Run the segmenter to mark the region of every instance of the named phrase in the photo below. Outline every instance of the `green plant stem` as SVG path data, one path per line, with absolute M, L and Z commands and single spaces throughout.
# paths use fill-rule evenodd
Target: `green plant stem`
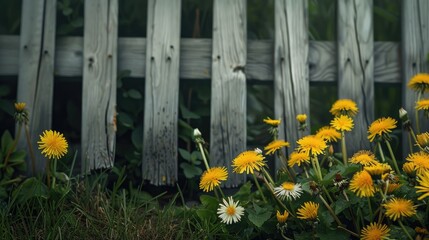
M 330 202 L 330 203 L 334 203 L 334 202 L 332 198 L 326 188 L 325 185 L 322 185 L 322 189 Z
M 30 156 L 32 163 L 32 170 L 33 176 L 36 172 L 35 165 L 35 155 L 33 149 L 33 145 L 31 144 L 31 140 L 29 131 L 29 127 L 26 123 L 25 128 L 26 137 L 28 148 L 29 148 Z
M 220 185 L 219 184 L 218 189 L 223 199 L 224 197 L 226 200 L 226 198 L 224 194 Z
M 11 148 L 8 151 L 6 155 L 4 163 L 4 164 L 5 169 L 8 163 L 9 159 L 9 158 L 11 154 L 15 149 L 17 145 L 19 138 L 21 134 L 22 128 L 22 124 L 19 124 L 18 126 L 17 135 L 16 135 L 13 143 Z
M 198 146 L 202 156 L 204 164 L 205 164 L 206 170 L 209 170 L 210 168 L 206 157 L 205 154 L 204 150 L 201 143 L 198 143 Z
M 321 180 L 322 182 L 322 176 L 319 163 L 318 162 L 317 156 L 313 156 L 311 157 L 312 161 L 313 167 L 320 182 Z
M 342 226 L 338 226 L 338 228 L 347 232 L 354 236 L 359 238 L 360 237 L 359 234 L 356 233 Z
M 415 109 L 415 113 L 416 129 L 419 134 L 420 132 L 419 120 L 419 116 L 418 114 L 419 110 Z M 420 101 L 422 93 L 423 92 L 419 91 L 417 99 L 417 101 Z
M 268 203 L 268 202 L 264 195 L 262 191 L 262 189 L 260 185 L 256 176 L 255 172 L 252 173 L 254 174 L 252 174 L 256 185 L 259 191 L 264 202 L 264 203 Z
M 268 181 L 266 177 L 263 177 L 264 182 L 266 186 L 269 190 L 278 204 L 289 213 L 292 217 L 296 217 L 294 213 L 287 208 L 283 203 L 283 202 L 279 200 L 275 194 L 271 184 Z
M 409 233 L 406 229 L 401 220 L 402 219 L 398 219 L 398 222 L 402 229 L 405 233 L 407 235 L 408 239 L 413 240 L 413 239 Z
M 46 162 L 46 167 L 45 165 L 47 177 L 47 185 L 50 190 L 51 184 L 51 171 L 50 167 L 51 161 L 49 157 Z
M 59 161 L 55 159 L 53 160 L 53 164 L 52 179 L 52 187 L 55 188 L 56 182 L 56 175 L 57 161 Z
M 330 206 L 323 197 L 322 195 L 319 195 L 319 199 L 320 198 L 322 202 L 328 210 L 333 218 L 334 218 L 338 225 L 339 226 L 343 226 L 342 222 L 340 220 L 336 215 L 335 213 Z
M 341 131 L 341 146 L 342 150 L 343 162 L 346 167 L 348 164 L 347 159 L 347 155 L 346 144 L 345 135 L 344 131 Z
M 377 142 L 377 147 L 378 147 L 381 158 L 381 159 L 383 163 L 386 162 L 382 148 L 380 142 Z
M 385 141 L 387 146 L 393 162 L 395 170 L 398 175 L 400 175 L 400 171 L 395 157 L 393 151 L 389 142 L 390 141 L 385 140 L 387 141 Z
M 408 132 L 408 139 L 409 143 L 410 153 L 413 154 L 413 144 L 411 134 L 411 132 Z
M 283 167 L 286 171 L 290 179 L 294 182 L 295 182 L 295 175 L 296 175 L 294 171 L 293 173 L 295 174 L 292 174 L 290 170 L 293 170 L 288 168 L 290 167 L 288 167 L 286 157 L 284 153 L 282 152 L 284 151 L 278 151 L 278 157 L 279 157 L 281 162 L 282 162 Z
M 373 220 L 373 215 L 374 215 L 373 213 L 371 201 L 369 197 L 367 197 L 368 207 L 369 207 L 370 217 L 369 215 L 370 219 L 370 222 L 374 221 Z
M 275 184 L 271 176 L 264 167 L 263 169 L 262 167 L 262 173 L 263 171 L 264 175 L 268 180 L 270 184 L 272 184 L 273 187 Z

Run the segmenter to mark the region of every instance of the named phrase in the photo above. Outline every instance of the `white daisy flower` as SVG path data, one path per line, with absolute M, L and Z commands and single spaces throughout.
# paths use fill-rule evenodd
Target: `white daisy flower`
M 228 224 L 235 223 L 241 220 L 241 217 L 244 213 L 244 208 L 240 206 L 238 206 L 239 201 L 235 202 L 234 202 L 232 196 L 228 197 L 228 203 L 225 198 L 224 200 L 223 198 L 223 204 L 221 203 L 219 204 L 219 208 L 217 209 L 217 213 L 222 220 L 220 222 Z
M 276 187 L 275 186 L 274 191 L 276 195 L 279 199 L 284 200 L 285 198 L 288 200 L 296 199 L 299 198 L 302 193 L 303 190 L 302 189 L 301 184 L 297 183 L 297 184 L 290 182 L 286 182 L 288 181 L 284 182 L 278 187 Z

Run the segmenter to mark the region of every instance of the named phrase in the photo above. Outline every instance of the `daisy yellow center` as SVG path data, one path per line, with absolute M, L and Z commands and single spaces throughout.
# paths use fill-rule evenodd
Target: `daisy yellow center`
M 236 210 L 234 206 L 228 206 L 226 210 L 226 213 L 231 216 L 234 216 L 236 212 Z
M 284 190 L 291 191 L 294 189 L 295 184 L 290 182 L 284 182 L 282 185 L 282 187 Z

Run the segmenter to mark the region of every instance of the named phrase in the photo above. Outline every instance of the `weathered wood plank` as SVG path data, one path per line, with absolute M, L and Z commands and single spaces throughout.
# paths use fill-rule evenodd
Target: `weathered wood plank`
M 290 148 L 285 152 L 289 153 L 295 149 L 297 140 L 303 136 L 309 134 L 309 130 L 302 132 L 298 132 L 298 124 L 295 119 L 298 114 L 305 114 L 310 118 L 309 95 L 309 56 L 308 22 L 307 9 L 308 5 L 307 1 L 279 0 L 275 0 L 275 35 L 274 58 L 274 102 L 275 118 L 279 118 L 283 121 L 279 128 L 279 138 L 287 140 L 290 144 Z M 276 168 L 286 167 L 278 159 L 276 162 Z
M 82 153 L 82 171 L 86 173 L 93 169 L 106 168 L 112 167 L 114 162 L 115 148 L 116 116 L 116 89 L 117 67 L 117 45 L 118 11 L 118 4 L 117 0 L 94 0 L 90 1 L 85 1 L 85 7 L 83 68 L 82 111 L 82 135 L 81 143 Z
M 415 111 L 415 103 L 418 99 L 418 95 L 412 90 L 407 87 L 408 83 L 413 76 L 419 73 L 429 73 L 429 68 L 427 60 L 427 55 L 429 51 L 429 15 L 427 14 L 429 11 L 429 2 L 422 0 L 404 0 L 402 3 L 402 57 L 402 67 L 403 71 L 402 86 L 402 102 L 403 106 L 408 112 L 409 116 L 417 135 Z M 403 153 L 406 157 L 410 151 L 408 141 L 407 132 L 403 131 Z M 427 119 L 420 115 L 419 118 L 420 131 L 428 131 L 429 125 L 427 123 Z
M 212 44 L 211 39 L 181 39 L 180 66 L 180 78 L 187 79 L 210 79 L 211 73 L 211 60 Z M 334 42 L 310 41 L 309 64 L 310 82 L 336 82 L 337 66 L 337 53 Z M 401 75 L 400 48 L 398 42 L 374 42 L 374 67 L 375 83 L 401 83 Z M 261 40 L 248 40 L 248 46 L 246 75 L 249 80 L 273 81 L 274 77 L 273 62 L 273 41 Z M 69 77 L 82 76 L 82 64 L 83 37 L 62 37 L 57 40 L 55 63 L 55 75 Z M 118 70 L 131 70 L 131 77 L 145 77 L 146 38 L 119 38 L 118 43 Z M 0 35 L 0 75 L 18 75 L 19 36 Z
M 177 158 L 177 131 L 179 80 L 180 38 L 180 30 L 181 0 L 166 1 L 162 0 L 149 0 L 148 5 L 148 12 L 146 58 L 145 106 L 144 111 L 143 152 L 142 172 L 143 178 L 148 180 L 155 185 L 170 185 L 175 183 L 178 179 Z
M 353 153 L 358 150 L 369 148 L 369 142 L 367 139 L 367 132 L 368 126 L 374 119 L 374 67 L 373 26 L 373 5 L 372 0 L 338 0 L 338 25 L 337 29 L 338 33 L 338 82 L 339 98 L 346 98 L 351 99 L 356 102 L 360 112 L 354 118 L 354 128 L 351 133 L 346 134 L 348 152 Z
M 232 1 L 226 0 L 218 0 L 214 2 L 213 19 L 213 42 L 212 65 L 211 119 L 210 144 L 210 152 L 211 166 L 225 166 L 229 171 L 228 179 L 225 184 L 228 187 L 233 187 L 243 182 L 245 176 L 233 173 L 231 163 L 236 156 L 246 149 L 246 76 L 244 72 L 246 67 L 246 55 L 247 51 L 246 38 L 247 21 L 246 14 L 246 0 L 240 0 Z
M 37 142 L 43 131 L 51 129 L 52 115 L 54 74 L 55 38 L 56 0 L 41 0 L 37 1 L 23 0 L 22 19 L 19 66 L 18 89 L 18 96 L 17 98 L 19 102 L 26 102 L 30 115 L 30 125 L 29 130 L 33 149 L 38 149 Z M 39 151 L 34 151 L 36 159 L 34 169 L 37 172 L 44 172 L 46 161 Z M 28 158 L 28 173 L 34 174 L 31 160 Z M 22 145 L 24 145 L 25 138 L 21 137 Z

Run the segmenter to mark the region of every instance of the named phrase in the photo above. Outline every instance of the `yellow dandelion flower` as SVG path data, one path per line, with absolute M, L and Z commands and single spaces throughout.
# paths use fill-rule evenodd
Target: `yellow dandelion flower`
M 276 127 L 280 125 L 281 121 L 280 119 L 272 119 L 268 117 L 265 119 L 263 119 L 264 122 L 269 125 Z
M 325 141 L 329 143 L 332 142 L 337 142 L 340 138 L 341 140 L 341 133 L 339 132 L 334 128 L 329 126 L 326 126 L 321 128 L 316 132 L 316 136 L 321 138 L 325 140 Z
M 406 159 L 414 164 L 416 172 L 419 174 L 423 171 L 425 171 L 429 170 L 429 153 L 425 153 L 427 152 L 420 151 L 409 155 L 408 156 Z
M 247 151 L 243 152 L 236 157 L 233 161 L 234 172 L 241 173 L 246 172 L 247 174 L 252 173 L 253 175 L 254 170 L 260 171 L 259 170 L 264 166 L 265 166 L 264 158 L 260 152 L 249 150 L 251 151 Z
M 301 124 L 304 124 L 306 122 L 307 116 L 306 114 L 299 114 L 296 116 L 296 120 Z
M 308 220 L 313 220 L 317 218 L 318 211 L 319 207 L 319 204 L 314 202 L 308 201 L 310 202 L 304 202 L 304 204 L 298 209 L 297 214 L 299 219 Z
M 410 81 L 408 82 L 407 86 L 412 89 L 419 92 L 427 92 L 429 89 L 429 74 L 425 73 L 419 73 L 412 77 Z
M 428 111 L 429 109 L 429 99 L 422 99 L 416 102 L 415 110 L 416 109 L 417 110 L 423 110 Z
M 397 121 L 394 119 L 389 117 L 385 118 L 384 117 L 376 120 L 369 126 L 368 132 L 369 134 L 368 138 L 372 143 L 376 137 L 376 136 L 380 136 L 381 137 L 385 134 L 387 134 L 391 132 L 396 126 Z
M 346 115 L 342 115 L 335 117 L 330 123 L 332 127 L 339 131 L 350 131 L 352 130 L 354 126 L 353 119 L 350 117 Z
M 412 162 L 407 162 L 403 164 L 402 168 L 405 173 L 409 175 L 413 175 L 415 173 L 416 167 L 414 163 Z
M 390 183 L 387 187 L 387 192 L 388 194 L 392 194 L 395 190 L 399 189 L 402 185 L 398 183 Z
M 279 223 L 285 223 L 289 215 L 289 214 L 290 213 L 285 210 L 283 214 L 279 213 L 281 212 L 277 210 L 276 216 Z
M 214 167 L 205 171 L 202 175 L 200 181 L 199 188 L 206 192 L 212 191 L 215 187 L 219 186 L 221 182 L 227 180 L 228 173 L 226 168 L 224 167 Z
M 417 134 L 416 136 L 417 144 L 422 148 L 429 147 L 429 133 L 427 132 L 423 132 L 425 133 Z
M 349 162 L 356 164 L 360 164 L 364 166 L 369 166 L 377 164 L 378 162 L 376 159 L 375 154 L 370 151 L 366 150 L 361 150 L 357 152 L 349 159 Z
M 293 167 L 294 165 L 301 166 L 302 163 L 310 163 L 310 157 L 308 152 L 299 152 L 295 151 L 291 153 L 289 157 L 288 164 L 289 167 Z
M 381 175 L 385 173 L 388 173 L 393 170 L 392 169 L 389 164 L 383 163 L 379 163 L 377 162 L 376 164 L 368 166 L 365 166 L 364 169 L 366 171 L 371 175 L 373 176 L 377 175 Z
M 326 148 L 327 146 L 324 140 L 321 138 L 314 135 L 309 135 L 302 138 L 297 141 L 298 145 L 298 151 L 307 153 L 311 153 L 313 155 L 318 155 L 323 154 L 323 152 Z
M 271 142 L 263 149 L 265 150 L 267 155 L 272 154 L 276 151 L 282 148 L 283 147 L 289 147 L 289 143 L 283 140 L 275 140 Z
M 339 99 L 333 104 L 330 110 L 330 113 L 335 116 L 343 115 L 354 116 L 358 113 L 358 108 L 356 104 L 353 100 L 349 99 Z
M 374 196 L 375 190 L 375 189 L 371 175 L 366 171 L 365 170 L 355 173 L 350 182 L 349 189 L 353 192 L 359 197 L 370 197 Z
M 418 200 L 422 200 L 427 197 L 429 197 L 429 171 L 425 171 L 418 175 L 417 183 L 420 184 L 414 187 L 419 190 L 415 191 L 418 193 L 422 193 L 424 194 L 419 197 L 418 196 Z
M 390 230 L 387 225 L 384 224 L 374 223 L 375 222 L 371 223 L 362 229 L 361 234 L 361 240 L 382 240 L 389 239 L 390 234 L 389 233 Z
M 65 155 L 67 153 L 68 145 L 67 141 L 61 133 L 51 130 L 46 130 L 42 133 L 44 134 L 40 136 L 40 141 L 36 142 L 39 144 L 39 149 L 42 150 L 42 154 L 46 157 L 50 159 L 55 158 L 53 159 L 58 159 Z
M 17 112 L 21 112 L 25 109 L 26 105 L 27 104 L 23 102 L 19 102 L 14 104 L 15 109 Z
M 394 197 L 383 204 L 382 205 L 386 210 L 385 215 L 389 218 L 395 221 L 400 218 L 403 217 L 410 217 L 415 214 L 416 214 L 416 206 L 414 206 L 412 201 L 407 199 L 399 198 Z

